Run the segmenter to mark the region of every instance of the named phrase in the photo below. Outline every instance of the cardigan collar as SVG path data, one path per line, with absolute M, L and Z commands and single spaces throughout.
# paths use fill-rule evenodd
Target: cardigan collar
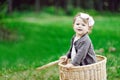
M 74 46 L 75 45 L 81 42 L 84 42 L 88 36 L 88 34 L 84 34 L 83 36 L 76 41 L 74 42 Z M 76 35 L 74 35 L 72 41 L 72 43 L 74 39 Z

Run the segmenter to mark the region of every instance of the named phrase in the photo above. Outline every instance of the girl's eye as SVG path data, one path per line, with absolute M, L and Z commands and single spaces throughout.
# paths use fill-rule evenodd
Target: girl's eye
M 82 26 L 85 26 L 85 24 L 82 24 Z
M 76 25 L 79 25 L 79 23 L 76 23 Z

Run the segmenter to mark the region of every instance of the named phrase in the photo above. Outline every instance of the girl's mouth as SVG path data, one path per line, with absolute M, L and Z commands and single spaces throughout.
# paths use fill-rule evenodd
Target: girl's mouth
M 82 29 L 77 29 L 78 31 L 82 31 Z

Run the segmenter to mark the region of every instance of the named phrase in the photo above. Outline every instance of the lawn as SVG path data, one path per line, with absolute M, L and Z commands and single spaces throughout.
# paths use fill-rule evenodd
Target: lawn
M 58 16 L 46 14 L 30 14 L 26 13 L 28 14 L 21 14 L 6 18 L 1 21 L 5 24 L 1 26 L 3 26 L 8 29 L 11 33 L 10 36 L 14 36 L 12 38 L 3 40 L 0 41 L 1 45 L 0 46 L 0 80 L 14 80 L 16 79 L 21 80 L 25 79 L 30 80 L 58 80 L 59 78 L 58 70 L 58 66 L 54 66 L 50 68 L 44 70 L 40 72 L 35 71 L 34 69 L 39 66 L 43 65 L 52 61 L 59 59 L 60 56 L 65 54 L 69 48 L 71 38 L 74 33 L 74 32 L 72 28 L 72 24 L 73 16 Z M 110 15 L 111 16 L 106 15 L 102 16 L 103 15 L 97 15 L 99 16 L 95 16 L 94 15 L 95 23 L 92 33 L 90 35 L 90 37 L 93 43 L 96 53 L 97 54 L 103 55 L 107 57 L 108 61 L 107 62 L 107 68 L 108 80 L 119 80 L 120 78 L 120 62 L 119 64 L 120 58 L 120 35 L 119 37 L 120 31 L 120 25 L 119 14 L 118 16 Z

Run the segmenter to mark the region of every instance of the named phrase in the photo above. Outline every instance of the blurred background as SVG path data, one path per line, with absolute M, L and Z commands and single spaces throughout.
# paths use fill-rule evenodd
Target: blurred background
M 81 8 L 82 9 L 91 9 L 96 10 L 101 12 L 104 11 L 119 12 L 120 10 L 120 0 L 16 0 L 18 1 L 14 0 L 0 0 L 0 4 L 2 7 L 3 5 L 5 9 L 6 8 L 8 13 L 11 13 L 15 11 L 29 11 L 38 12 L 42 11 L 40 12 L 44 11 L 44 9 L 49 7 L 52 8 L 48 10 L 52 10 L 52 9 L 54 10 L 54 14 L 56 14 L 60 11 L 57 10 L 61 10 L 61 12 L 63 11 L 64 13 L 68 15 L 72 15 L 75 11 L 73 11 Z
M 120 78 L 120 44 L 120 0 L 0 0 L 0 80 L 54 80 L 58 80 L 59 78 L 59 74 L 58 67 L 57 65 L 46 69 L 39 72 L 34 69 L 38 67 L 48 63 L 52 61 L 58 60 L 60 56 L 65 55 L 68 50 L 70 46 L 71 37 L 75 34 L 72 28 L 73 24 L 73 19 L 75 15 L 79 12 L 84 12 L 89 14 L 94 17 L 95 23 L 92 32 L 90 35 L 96 54 L 102 55 L 107 57 L 108 61 L 107 62 L 107 70 L 108 80 L 119 80 Z

